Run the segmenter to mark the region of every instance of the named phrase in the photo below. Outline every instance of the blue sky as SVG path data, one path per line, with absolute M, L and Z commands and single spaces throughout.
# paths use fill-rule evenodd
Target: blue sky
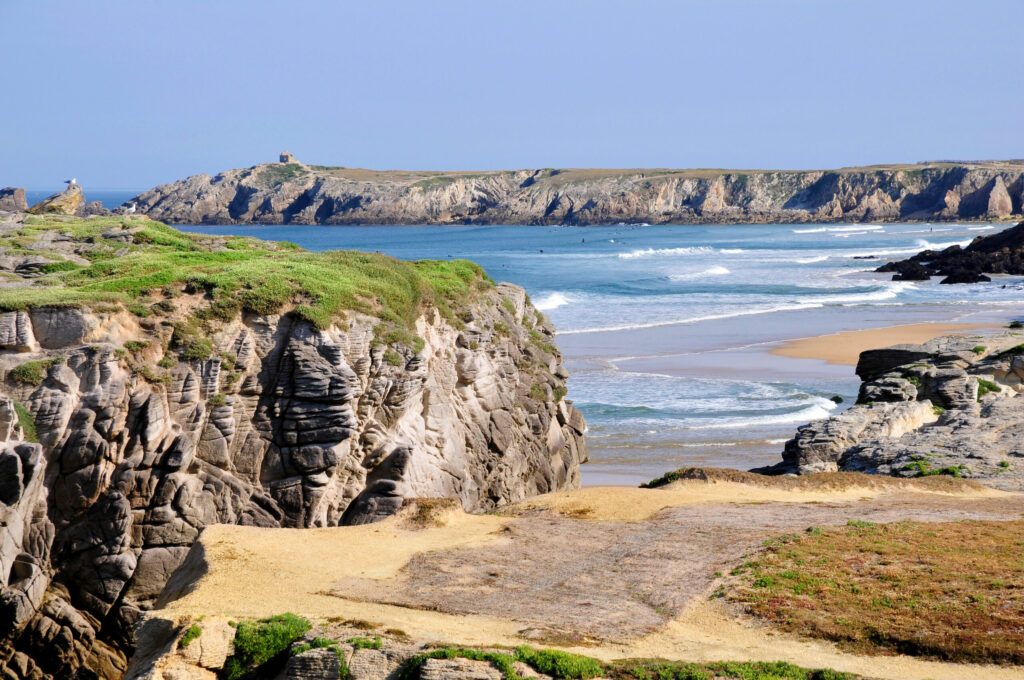
M 1 0 L 0 5 L 0 130 L 0 186 L 52 187 L 71 174 L 93 188 L 142 188 L 188 175 L 256 164 L 288 148 L 306 162 L 380 168 L 475 169 L 534 167 L 665 167 L 810 168 L 934 159 L 1024 158 L 1024 93 L 1020 29 L 1024 22 L 1022 0 L 927 1 L 865 0 L 620 0 L 432 0 L 345 2 L 326 0 L 47 0 Z

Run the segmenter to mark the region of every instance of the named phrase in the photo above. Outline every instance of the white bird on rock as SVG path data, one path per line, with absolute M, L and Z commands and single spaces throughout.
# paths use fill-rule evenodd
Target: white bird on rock
M 77 185 L 77 178 L 74 177 L 64 182 L 64 183 L 69 185 L 69 186 L 73 185 Z
M 135 202 L 128 204 L 124 211 L 125 214 L 133 214 L 136 212 L 137 206 Z

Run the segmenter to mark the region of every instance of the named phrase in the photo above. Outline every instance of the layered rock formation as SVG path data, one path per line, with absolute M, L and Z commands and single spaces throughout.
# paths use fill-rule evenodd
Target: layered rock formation
M 373 314 L 353 312 L 314 326 L 287 304 L 280 311 L 259 313 L 227 306 L 218 288 L 168 280 L 131 303 L 105 292 L 83 302 L 88 287 L 67 289 L 58 302 L 29 303 L 39 288 L 26 285 L 44 276 L 50 289 L 73 280 L 57 278 L 108 253 L 125 266 L 165 240 L 190 259 L 209 251 L 213 263 L 238 257 L 241 241 L 195 239 L 169 230 L 147 230 L 145 218 L 111 225 L 91 220 L 45 228 L 27 218 L 0 224 L 0 236 L 19 233 L 23 249 L 7 252 L 12 272 L 29 272 L 0 291 L 0 357 L 4 380 L 0 398 L 0 677 L 13 678 L 119 677 L 131 649 L 134 624 L 153 602 L 202 529 L 215 522 L 277 527 L 313 527 L 370 522 L 392 514 L 412 497 L 453 497 L 467 510 L 491 508 L 535 494 L 577 486 L 579 463 L 586 461 L 583 418 L 564 397 L 566 374 L 551 341 L 553 330 L 518 287 L 477 282 L 474 294 L 452 310 L 426 303 L 418 309 L 412 336 L 380 337 L 386 324 Z M 24 238 L 33 232 L 48 245 L 42 265 L 25 269 Z M 80 275 L 83 282 L 102 275 L 103 266 Z M 401 273 L 413 266 L 389 261 Z
M 902 261 L 888 263 L 877 269 L 878 272 L 895 272 L 892 280 L 927 280 L 932 276 L 943 276 L 941 283 L 969 283 L 986 282 L 992 280 L 985 274 L 1001 274 L 1024 275 L 1024 221 L 1016 226 L 992 235 L 976 237 L 965 249 L 956 244 L 941 251 L 926 250 Z
M 806 222 L 997 219 L 1021 214 L 1024 197 L 1024 162 L 946 163 L 842 169 L 833 171 L 528 170 L 472 173 L 386 172 L 288 163 L 267 164 L 210 175 L 198 175 L 150 190 L 137 197 L 138 209 L 154 218 L 173 223 L 424 224 L 554 224 Z
M 940 338 L 923 345 L 902 345 L 862 353 L 856 370 L 863 383 L 856 405 L 837 415 L 800 427 L 795 437 L 786 443 L 782 463 L 768 472 L 860 471 L 910 477 L 944 474 L 981 479 L 991 485 L 1011 489 L 1024 489 L 1024 442 L 1019 435 L 1024 424 L 1024 334 L 1008 333 L 995 338 Z
M 28 207 L 24 188 L 16 188 L 8 187 L 0 189 L 0 211 L 25 211 Z

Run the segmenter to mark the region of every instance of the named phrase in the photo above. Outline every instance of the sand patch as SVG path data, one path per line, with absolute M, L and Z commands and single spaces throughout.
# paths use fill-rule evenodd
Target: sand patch
M 847 365 L 856 365 L 861 351 L 900 344 L 920 344 L 941 336 L 952 335 L 970 335 L 972 331 L 994 328 L 986 324 L 955 324 L 919 323 L 843 332 L 813 337 L 797 339 L 785 342 L 771 350 L 771 354 L 793 358 L 816 359 L 830 364 Z

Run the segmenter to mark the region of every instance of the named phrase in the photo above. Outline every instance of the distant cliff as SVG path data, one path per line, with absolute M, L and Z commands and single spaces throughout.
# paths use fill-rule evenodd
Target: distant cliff
M 551 224 L 805 222 L 1002 219 L 1020 215 L 1024 198 L 1024 161 L 959 163 L 949 162 L 814 171 L 654 170 L 532 170 L 477 172 L 425 172 L 381 171 L 306 165 L 288 157 L 288 162 L 267 164 L 210 175 L 197 175 L 147 191 L 135 199 L 139 211 L 162 221 L 175 223 L 420 224 Z

